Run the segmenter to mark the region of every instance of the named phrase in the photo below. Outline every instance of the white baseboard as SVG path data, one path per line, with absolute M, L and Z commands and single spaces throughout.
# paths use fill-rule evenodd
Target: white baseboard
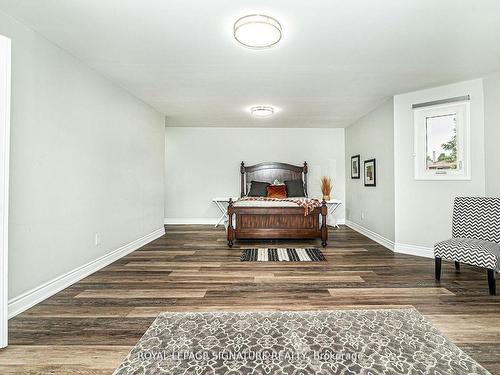
M 8 315 L 9 319 L 32 307 L 60 291 L 64 289 L 117 260 L 165 234 L 165 228 L 163 227 L 149 234 L 127 244 L 103 256 L 75 269 L 21 295 L 10 300 L 8 304 Z
M 164 218 L 164 224 L 169 225 L 187 225 L 192 224 L 197 225 L 195 224 L 202 225 L 214 225 L 220 220 L 217 218 Z M 345 219 L 337 219 L 336 222 L 337 225 L 345 225 L 346 222 Z
M 426 247 L 401 243 L 397 243 L 384 237 L 379 234 L 368 229 L 356 223 L 346 220 L 346 225 L 369 238 L 375 241 L 396 253 L 398 253 L 417 256 L 429 258 L 434 258 L 434 253 L 433 248 Z
M 434 258 L 434 252 L 433 248 L 426 247 L 414 245 L 398 243 L 397 244 L 396 242 L 394 251 L 397 253 L 412 255 L 429 258 Z
M 349 227 L 378 243 L 392 251 L 394 251 L 395 244 L 393 240 L 388 239 L 383 236 L 360 225 L 349 220 L 345 220 L 345 224 Z
M 207 225 L 214 225 L 218 222 L 219 218 L 165 218 L 164 223 L 164 224 L 169 225 L 186 225 L 190 224 Z

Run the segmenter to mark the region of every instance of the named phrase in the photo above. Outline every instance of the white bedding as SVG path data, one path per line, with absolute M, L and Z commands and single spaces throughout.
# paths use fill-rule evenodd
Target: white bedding
M 235 208 L 236 207 L 299 207 L 296 203 L 289 201 L 268 201 L 250 200 L 240 201 L 240 200 L 234 203 Z M 303 199 L 303 197 L 299 197 L 301 198 L 290 198 L 293 199 Z

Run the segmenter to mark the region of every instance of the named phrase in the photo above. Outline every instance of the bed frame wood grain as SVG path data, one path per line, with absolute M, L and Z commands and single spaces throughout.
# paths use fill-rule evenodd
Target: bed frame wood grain
M 304 216 L 304 208 L 300 207 L 242 207 L 234 206 L 234 202 L 230 199 L 228 209 L 228 223 L 227 236 L 228 246 L 232 247 L 236 239 L 311 239 L 320 238 L 324 248 L 327 244 L 328 234 L 326 222 L 327 210 L 326 202 L 322 201 L 322 206 L 316 209 L 308 215 Z M 302 166 L 273 162 L 247 166 L 242 162 L 240 167 L 241 177 L 241 197 L 246 196 L 251 180 L 273 183 L 276 178 L 280 181 L 302 179 L 304 184 L 304 190 L 307 196 L 307 175 L 308 171 L 307 162 Z M 233 225 L 233 216 L 237 224 Z

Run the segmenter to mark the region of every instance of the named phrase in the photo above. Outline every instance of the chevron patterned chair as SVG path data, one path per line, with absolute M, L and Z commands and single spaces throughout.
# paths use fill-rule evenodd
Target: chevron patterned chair
M 460 269 L 460 263 L 487 268 L 489 291 L 491 295 L 496 295 L 495 273 L 500 271 L 500 198 L 470 197 L 456 197 L 454 203 L 452 225 L 452 238 L 438 243 L 434 246 L 435 266 L 435 280 L 440 280 L 442 259 L 454 261 L 457 273 Z

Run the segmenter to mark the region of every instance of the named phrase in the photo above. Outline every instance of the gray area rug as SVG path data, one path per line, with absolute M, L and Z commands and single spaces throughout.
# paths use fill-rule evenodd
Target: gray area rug
M 347 310 L 308 312 L 161 313 L 114 374 L 194 374 L 198 375 L 213 374 L 239 375 L 248 374 L 292 374 L 296 375 L 315 374 L 388 374 L 469 375 L 490 374 L 486 370 L 443 336 L 422 316 L 414 309 L 396 310 Z

